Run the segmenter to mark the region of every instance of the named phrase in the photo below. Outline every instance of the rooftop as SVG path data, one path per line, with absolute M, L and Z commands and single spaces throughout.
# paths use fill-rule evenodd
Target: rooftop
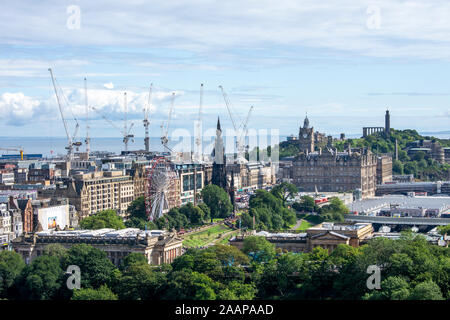
M 168 232 L 161 230 L 148 230 L 144 231 L 136 228 L 127 228 L 119 230 L 104 228 L 105 229 L 91 230 L 83 230 L 61 231 L 56 231 L 54 230 L 38 232 L 35 234 L 39 237 L 76 237 L 83 238 L 102 237 L 106 239 L 117 238 L 135 238 L 139 236 L 144 239 L 148 234 L 149 237 L 153 237 L 165 234 Z
M 389 209 L 391 205 L 397 205 L 401 208 L 414 208 L 435 209 L 440 209 L 445 210 L 445 208 L 450 206 L 450 197 L 446 196 L 417 196 L 413 197 L 398 195 L 387 195 L 380 197 L 375 197 L 357 201 L 356 201 L 346 206 L 352 211 L 363 212 L 373 212 L 382 209 Z
M 368 225 L 370 225 L 370 223 L 353 223 L 355 224 L 349 223 L 343 224 L 343 223 L 323 222 L 322 224 L 316 227 L 312 227 L 308 229 L 311 230 L 330 230 L 334 231 L 345 230 L 358 230 Z

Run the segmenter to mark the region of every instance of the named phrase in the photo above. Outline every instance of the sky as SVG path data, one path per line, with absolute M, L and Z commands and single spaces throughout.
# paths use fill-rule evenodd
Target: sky
M 222 85 L 232 104 L 232 113 L 237 124 L 243 124 L 250 106 L 254 107 L 247 126 L 254 129 L 278 129 L 281 135 L 297 134 L 306 114 L 315 130 L 329 134 L 362 134 L 362 126 L 383 126 L 385 109 L 390 109 L 392 128 L 399 129 L 413 128 L 421 132 L 434 132 L 450 130 L 450 90 L 447 86 L 450 70 L 450 2 L 444 0 L 424 1 L 276 0 L 242 0 L 212 1 L 206 0 L 170 1 L 89 1 L 75 0 L 9 1 L 1 0 L 0 25 L 0 136 L 24 137 L 35 136 L 65 137 L 65 133 L 48 69 L 52 67 L 61 95 L 63 115 L 67 119 L 70 135 L 74 133 L 76 121 L 80 126 L 77 136 L 84 136 L 86 123 L 84 76 L 87 80 L 88 104 L 98 111 L 90 110 L 90 136 L 95 137 L 121 137 L 124 117 L 124 92 L 127 92 L 128 128 L 133 122 L 132 133 L 138 137 L 144 136 L 143 109 L 150 105 L 150 135 L 161 136 L 161 124 L 168 119 L 172 92 L 176 92 L 170 130 L 182 128 L 193 133 L 194 123 L 199 117 L 200 83 L 204 84 L 202 120 L 204 129 L 214 128 L 219 115 L 223 127 L 231 128 L 232 124 L 221 92 L 217 86 Z M 152 99 L 148 105 L 149 87 L 152 82 Z M 114 126 L 102 118 L 110 118 Z

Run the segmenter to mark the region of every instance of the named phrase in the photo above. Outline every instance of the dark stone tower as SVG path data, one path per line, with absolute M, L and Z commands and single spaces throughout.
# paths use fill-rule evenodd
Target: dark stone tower
M 220 119 L 218 118 L 216 133 L 215 144 L 214 148 L 212 152 L 213 159 L 212 178 L 212 183 L 226 189 L 227 185 L 226 176 L 226 161 L 224 144 L 223 143 L 222 132 L 220 124 Z
M 299 148 L 300 152 L 307 153 L 313 152 L 314 150 L 314 131 L 313 127 L 309 128 L 309 120 L 307 116 L 306 116 L 304 120 L 304 124 L 303 127 L 300 127 L 299 132 Z
M 385 119 L 385 134 L 387 138 L 390 136 L 390 117 L 389 110 L 386 110 Z

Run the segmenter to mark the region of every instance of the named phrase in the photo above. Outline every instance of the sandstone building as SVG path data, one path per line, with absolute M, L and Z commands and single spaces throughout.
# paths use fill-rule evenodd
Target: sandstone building
M 128 206 L 134 199 L 134 185 L 132 177 L 123 174 L 122 171 L 100 171 L 97 172 L 73 175 L 73 178 L 69 178 L 63 185 L 57 185 L 55 189 L 45 189 L 37 191 L 39 198 L 52 197 L 56 196 L 68 198 L 70 204 L 74 205 L 81 219 L 101 211 L 110 209 L 115 210 L 121 215 L 125 217 Z
M 359 190 L 363 198 L 366 197 L 374 196 L 377 180 L 377 164 L 379 165 L 379 177 L 381 181 L 391 179 L 392 173 L 392 159 L 385 157 L 381 157 L 379 164 L 377 155 L 365 148 L 349 148 L 343 152 L 339 152 L 328 145 L 323 149 L 319 147 L 315 147 L 314 130 L 309 125 L 309 120 L 306 116 L 304 123 L 299 132 L 299 154 L 290 160 L 280 171 L 281 176 L 277 176 L 280 180 L 289 181 L 298 187 L 299 191 L 340 192 Z
M 39 232 L 22 236 L 12 241 L 12 246 L 13 250 L 20 254 L 26 263 L 30 263 L 35 258 L 43 254 L 45 247 L 49 244 L 59 244 L 68 249 L 75 244 L 85 243 L 106 252 L 108 257 L 116 267 L 120 265 L 124 257 L 131 253 L 135 252 L 144 254 L 149 264 L 155 265 L 159 265 L 163 263 L 171 263 L 174 259 L 182 254 L 182 240 L 176 234 L 158 230 L 143 231 L 135 228 L 128 228 L 120 230 L 109 229 L 89 230 L 65 231 L 55 231 Z
M 314 248 L 319 247 L 326 249 L 331 253 L 338 245 L 343 244 L 349 245 L 353 247 L 357 247 L 367 239 L 373 236 L 373 226 L 369 223 L 335 223 L 325 222 L 308 229 L 305 232 L 296 234 L 290 233 L 273 234 L 263 231 L 253 234 L 257 236 L 264 236 L 270 242 L 284 251 L 297 252 L 311 252 Z M 247 235 L 240 235 L 230 240 L 230 244 L 240 249 L 243 247 L 243 241 Z

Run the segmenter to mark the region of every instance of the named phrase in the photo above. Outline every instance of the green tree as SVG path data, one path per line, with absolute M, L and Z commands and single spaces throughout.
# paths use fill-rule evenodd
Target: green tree
M 198 204 L 198 207 L 202 210 L 204 215 L 203 218 L 206 222 L 207 221 L 211 219 L 211 212 L 208 206 L 203 202 L 202 202 Z
M 184 215 L 188 218 L 190 224 L 198 225 L 203 223 L 203 220 L 205 215 L 203 211 L 200 207 L 196 206 L 195 206 L 190 202 L 185 205 L 179 208 L 179 212 Z
M 216 300 L 216 292 L 220 286 L 206 275 L 195 271 L 191 272 L 184 270 L 171 272 L 168 276 L 168 279 L 164 289 L 162 290 L 164 299 L 173 300 Z
M 22 271 L 25 267 L 25 263 L 20 255 L 13 251 L 1 251 L 0 254 L 0 298 L 8 298 L 8 292 L 20 275 Z
M 24 268 L 20 279 L 17 285 L 19 292 L 19 299 L 36 300 L 50 300 L 55 299 L 63 284 L 64 272 L 60 265 L 59 259 L 55 256 L 42 255 L 34 259 L 31 264 Z
M 287 199 L 295 197 L 296 196 L 298 192 L 298 188 L 294 185 L 286 182 L 282 182 L 282 183 L 275 186 L 271 191 L 272 194 L 277 197 L 283 201 L 283 205 L 286 203 Z
M 148 220 L 146 212 L 145 203 L 145 199 L 143 195 L 134 200 L 129 206 L 127 210 L 128 218 L 125 222 L 125 227 L 138 228 L 143 230 L 147 229 L 148 230 L 158 229 L 157 225 L 153 222 Z
M 201 194 L 203 200 L 205 204 L 209 207 L 211 215 L 211 219 L 214 218 L 225 218 L 230 215 L 233 209 L 229 196 L 226 191 L 222 188 L 213 184 L 211 184 L 206 186 L 206 187 L 202 189 Z
M 405 174 L 413 174 L 413 175 L 417 176 L 417 170 L 418 172 L 417 163 L 413 161 L 408 161 L 410 162 L 406 162 L 404 166 L 404 170 Z
M 51 256 L 55 256 L 61 262 L 59 263 L 64 263 L 68 256 L 68 250 L 60 244 L 56 243 L 52 243 L 54 244 L 49 244 L 44 247 L 43 254 L 46 255 Z
M 75 289 L 73 293 L 72 300 L 118 300 L 118 298 L 116 294 L 106 285 L 102 285 L 97 289 L 87 288 Z
M 88 217 L 80 221 L 80 227 L 83 229 L 100 229 L 104 228 L 121 229 L 126 228 L 121 218 L 119 217 L 114 210 L 105 210 L 93 215 Z
M 248 220 L 248 216 L 243 215 L 242 224 L 244 227 L 253 228 L 253 217 L 255 217 L 255 229 L 278 229 L 287 228 L 296 223 L 296 217 L 294 211 L 285 207 L 282 199 L 265 190 L 257 190 L 255 194 L 250 198 L 249 207 L 249 214 L 252 218 Z
M 130 265 L 124 272 L 117 287 L 118 294 L 121 300 L 150 300 L 159 299 L 160 289 L 165 281 L 165 277 L 164 273 L 153 270 L 147 263 L 135 262 Z
M 273 258 L 276 253 L 274 244 L 273 244 L 266 240 L 266 238 L 261 236 L 249 236 L 244 239 L 243 244 L 242 251 L 248 255 L 252 255 L 255 260 L 260 261 L 267 261 Z
M 445 225 L 447 226 L 440 226 L 438 227 L 438 231 L 441 235 L 450 234 L 450 225 Z
M 145 220 L 147 220 L 145 204 L 145 200 L 144 196 L 140 196 L 130 203 L 129 207 L 127 208 L 127 212 L 131 219 L 131 217 L 140 219 Z
M 309 196 L 302 196 L 301 199 L 301 201 L 296 209 L 299 211 L 312 212 L 316 211 L 316 205 L 313 197 Z
M 348 214 L 349 210 L 348 209 L 343 202 L 343 201 L 338 198 L 335 197 L 331 199 L 329 204 L 325 205 L 321 208 L 320 213 L 323 217 L 325 221 L 335 221 L 340 222 L 344 221 L 344 214 Z
M 391 276 L 381 282 L 381 290 L 375 290 L 371 292 L 366 294 L 363 298 L 365 300 L 407 300 L 410 296 L 410 287 L 408 282 L 402 277 L 395 276 Z
M 68 252 L 68 257 L 65 268 L 69 265 L 76 265 L 80 267 L 81 275 L 81 288 L 91 288 L 98 289 L 102 284 L 106 284 L 110 287 L 114 286 L 120 273 L 108 258 L 105 252 L 86 244 L 78 244 L 73 246 L 72 246 Z
M 430 280 L 428 281 L 422 282 L 416 285 L 412 291 L 411 290 L 411 294 L 410 299 L 415 300 L 444 300 L 442 293 L 438 285 L 432 281 Z
M 250 259 L 237 248 L 233 246 L 225 245 L 215 245 L 207 249 L 208 250 L 213 252 L 218 260 L 224 265 L 235 265 L 248 264 Z
M 394 159 L 393 162 L 393 173 L 399 175 L 403 175 L 404 173 L 404 167 L 402 162 Z
M 424 160 L 424 159 L 426 155 L 426 153 L 422 151 L 418 151 L 420 152 L 415 153 L 413 157 L 412 156 L 412 160 L 419 162 L 419 161 Z
M 131 265 L 136 264 L 148 264 L 147 258 L 146 258 L 144 254 L 136 252 L 135 252 L 128 254 L 123 260 L 120 265 L 120 270 L 123 271 L 127 270 Z
M 300 255 L 292 253 L 285 253 L 274 259 L 264 265 L 262 275 L 258 280 L 258 291 L 260 296 L 265 299 L 282 298 L 288 298 L 289 296 L 293 295 L 296 290 L 298 285 L 302 282 L 302 278 L 300 274 L 304 272 L 305 264 L 303 257 Z
M 232 281 L 225 286 L 221 289 L 219 291 L 216 298 L 218 300 L 252 300 L 255 298 L 257 290 L 254 284 L 250 283 L 251 284 L 246 284 L 236 281 Z

